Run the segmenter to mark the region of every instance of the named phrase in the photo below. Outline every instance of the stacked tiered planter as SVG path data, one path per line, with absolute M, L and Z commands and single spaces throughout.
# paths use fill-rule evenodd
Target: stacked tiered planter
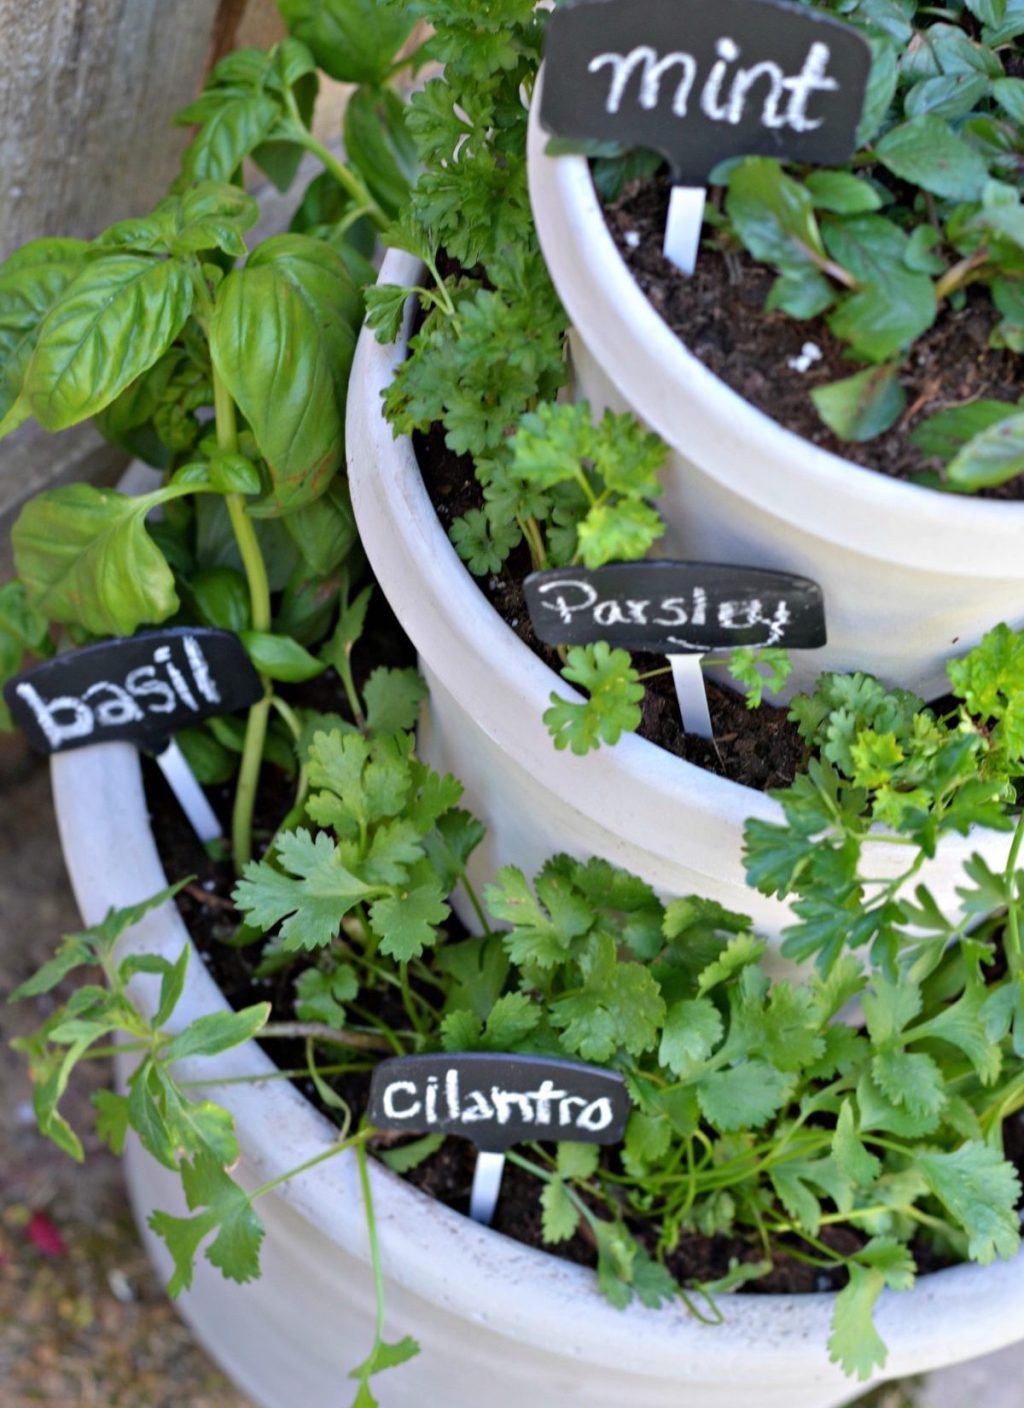
M 759 931 L 775 938 L 790 918 L 787 906 L 746 886 L 741 854 L 743 826 L 748 818 L 782 822 L 781 807 L 765 795 L 705 771 L 634 735 L 584 758 L 556 750 L 542 718 L 552 691 L 578 697 L 521 641 L 486 600 L 453 549 L 430 501 L 409 438 L 395 438 L 381 411 L 381 397 L 405 355 L 405 340 L 383 347 L 365 330 L 358 347 L 349 402 L 347 433 L 350 484 L 361 537 L 382 590 L 417 649 L 430 692 L 420 732 L 421 753 L 434 769 L 453 772 L 466 787 L 466 804 L 486 824 L 488 834 L 470 866 L 473 881 L 489 880 L 498 866 L 513 863 L 532 875 L 550 854 L 563 850 L 579 857 L 598 856 L 638 874 L 665 895 L 703 895 L 752 917 Z M 962 862 L 977 849 L 998 869 L 1009 843 L 1004 832 L 944 837 L 938 855 L 920 874 L 942 903 L 954 909 Z M 381 271 L 384 282 L 415 284 L 420 266 L 408 255 L 391 253 Z M 896 874 L 900 859 L 891 846 L 878 845 L 871 860 L 879 877 Z
M 379 584 L 417 649 L 430 690 L 420 729 L 420 752 L 435 769 L 453 771 L 466 785 L 466 804 L 488 824 L 488 840 L 476 858 L 474 875 L 482 881 L 507 862 L 532 870 L 554 851 L 597 856 L 632 869 L 665 894 L 703 894 L 752 915 L 761 931 L 777 936 L 789 911 L 745 886 L 740 851 L 745 818 L 781 819 L 781 808 L 762 795 L 699 769 L 634 736 L 584 759 L 556 752 L 541 717 L 553 688 L 572 698 L 572 691 L 524 645 L 484 598 L 447 539 L 427 493 L 410 439 L 395 438 L 381 411 L 381 397 L 406 353 L 405 338 L 385 347 L 364 329 L 355 361 L 347 429 L 350 483 L 361 536 Z M 676 1315 L 633 1310 L 607 1318 L 590 1275 L 570 1272 L 584 1301 L 551 1312 L 574 1346 L 571 1368 L 543 1380 L 538 1402 L 602 1402 L 608 1379 L 606 1349 L 628 1343 L 635 1376 L 606 1400 L 649 1408 L 683 1403 L 728 1408 L 781 1403 L 834 1408 L 860 1395 L 827 1359 L 829 1295 L 730 1297 L 722 1302 L 726 1324 L 708 1328 Z M 941 1367 L 1012 1342 L 1020 1336 L 1020 1308 L 1024 1301 L 1024 1254 L 991 1267 L 960 1267 L 927 1277 L 912 1292 L 886 1298 L 877 1326 L 891 1349 L 885 1378 Z M 999 865 L 1009 843 L 1003 833 L 944 838 L 926 881 L 953 907 L 962 860 L 979 850 Z M 530 1257 L 530 1279 L 521 1286 L 522 1301 L 545 1306 L 548 1287 L 567 1274 Z M 949 1292 L 951 1305 L 978 1315 L 987 1335 L 943 1329 L 940 1305 Z M 382 281 L 413 285 L 419 265 L 407 255 L 392 252 L 384 262 Z M 470 1228 L 468 1238 L 485 1237 L 494 1268 L 524 1255 L 499 1237 Z M 500 1371 L 488 1375 L 488 1396 L 501 1393 Z M 487 1314 L 496 1303 L 489 1285 L 478 1305 Z M 583 1345 L 569 1326 L 594 1326 Z M 782 1368 L 797 1340 L 803 1341 L 798 1357 Z M 628 1328 L 633 1321 L 644 1326 L 642 1341 Z M 892 863 L 880 845 L 876 864 Z

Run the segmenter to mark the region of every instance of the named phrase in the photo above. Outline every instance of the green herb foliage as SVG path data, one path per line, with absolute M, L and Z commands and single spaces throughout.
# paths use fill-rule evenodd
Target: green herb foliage
M 615 1306 L 683 1301 L 702 1318 L 720 1316 L 714 1298 L 766 1273 L 781 1250 L 838 1279 L 829 1351 L 849 1374 L 865 1378 L 884 1365 L 886 1350 L 871 1320 L 880 1291 L 914 1284 L 918 1237 L 948 1256 L 986 1262 L 1017 1253 L 1020 1180 L 1002 1153 L 1002 1127 L 1024 1107 L 1021 821 L 999 873 L 975 855 L 965 865 L 961 912 L 946 915 L 923 886 L 908 903 L 891 888 L 880 915 L 870 898 L 875 861 L 863 836 L 881 804 L 895 842 L 906 843 L 910 870 L 944 830 L 980 821 L 1009 827 L 1021 741 L 1015 735 L 1021 638 L 1001 627 L 951 671 L 965 711 L 943 722 L 865 677 L 829 677 L 818 695 L 793 706 L 822 760 L 806 776 L 820 798 L 813 814 L 802 783 L 782 798 L 786 822 L 767 835 L 752 823 L 748 847 L 761 884 L 820 902 L 826 882 L 841 901 L 849 882 L 863 898 L 844 907 L 842 932 L 802 927 L 794 952 L 820 955 L 817 973 L 780 981 L 746 918 L 699 897 L 662 901 L 645 882 L 602 861 L 553 856 L 533 880 L 507 865 L 478 896 L 465 871 L 483 829 L 458 806 L 460 787 L 415 760 L 408 735 L 422 690 L 412 672 L 376 672 L 359 693 L 346 666 L 366 612 L 364 594 L 346 602 L 326 650 L 352 691 L 351 718 L 297 717 L 303 798 L 262 861 L 249 867 L 235 894 L 254 936 L 269 930 L 258 972 L 293 975 L 298 1021 L 267 1026 L 264 1006 L 167 1030 L 187 977 L 187 959 L 115 958 L 115 941 L 149 906 L 110 916 L 103 926 L 66 940 L 55 958 L 15 996 L 42 995 L 82 965 L 99 964 L 108 986 L 83 986 L 20 1046 L 32 1062 L 40 1126 L 72 1154 L 81 1148 L 57 1108 L 73 1066 L 117 1030 L 134 1042 L 142 1060 L 126 1096 L 99 1096 L 100 1127 L 117 1148 L 128 1126 L 184 1181 L 190 1216 L 153 1215 L 175 1259 L 174 1290 L 188 1285 L 198 1250 L 235 1280 L 256 1275 L 261 1228 L 252 1202 L 291 1174 L 247 1193 L 224 1171 L 238 1152 L 229 1117 L 182 1086 L 173 1063 L 221 1051 L 256 1032 L 306 1040 L 306 1067 L 291 1074 L 310 1079 L 342 1128 L 322 1159 L 371 1137 L 367 1127 L 349 1137 L 349 1114 L 330 1077 L 367 1071 L 380 1054 L 486 1049 L 570 1057 L 622 1071 L 634 1104 L 622 1148 L 525 1145 L 508 1157 L 537 1179 L 544 1239 L 556 1246 L 584 1228 L 596 1251 L 598 1284 Z M 753 1254 L 711 1285 L 682 1285 L 673 1270 L 676 1245 L 686 1234 L 737 1237 Z M 372 1403 L 368 1377 L 416 1352 L 411 1342 L 385 1343 L 380 1298 L 375 1346 L 358 1370 L 358 1404 Z M 477 935 L 454 942 L 445 936 L 446 896 L 461 882 L 480 920 Z M 141 1018 L 125 986 L 139 972 L 161 982 L 154 1018 Z M 439 1149 L 436 1134 L 388 1152 L 388 1162 L 407 1172 Z M 838 1249 L 828 1230 L 838 1225 L 857 1234 Z M 872 941 L 869 968 L 850 950 Z
M 993 629 L 971 653 L 948 667 L 957 708 L 939 715 L 905 691 L 888 691 L 871 676 L 824 675 L 813 695 L 795 699 L 790 711 L 812 753 L 807 770 L 786 790 L 773 794 L 783 807 L 784 822 L 749 821 L 745 835 L 747 878 L 761 892 L 793 897 L 798 922 L 788 930 L 783 952 L 799 960 L 814 957 L 826 972 L 846 949 L 868 946 L 873 963 L 894 975 L 906 945 L 916 946 L 923 964 L 976 925 L 994 883 L 979 859 L 972 864 L 964 917 L 952 924 L 925 888 L 918 888 L 915 899 L 903 898 L 944 835 L 967 832 L 972 825 L 1008 829 L 1024 752 L 1020 715 L 1024 646 L 1020 635 L 1003 625 Z
M 419 9 L 437 31 L 431 47 L 446 68 L 411 99 L 408 126 L 423 167 L 407 204 L 384 239 L 424 261 L 430 280 L 414 291 L 424 315 L 383 403 L 396 434 L 424 433 L 439 424 L 450 451 L 471 457 L 483 502 L 454 520 L 449 532 L 456 551 L 476 576 L 499 572 L 515 552 L 535 570 L 643 559 L 663 536 L 664 526 L 655 506 L 666 447 L 631 416 L 607 412 L 596 422 L 589 406 L 555 401 L 566 380 L 566 320 L 543 263 L 530 213 L 525 162 L 527 107 L 538 67 L 544 14 L 521 0 L 510 0 L 497 12 L 472 0 L 423 1 Z M 583 753 L 638 727 L 643 689 L 627 656 L 603 646 L 572 651 L 562 676 L 592 691 L 582 704 L 553 695 L 548 719 L 557 746 Z M 382 341 L 395 340 L 402 328 L 410 290 L 380 283 L 367 291 L 367 320 Z M 754 655 L 739 651 L 732 671 L 755 707 L 765 687 L 777 687 L 789 670 L 779 651 Z
M 267 687 L 240 739 L 226 720 L 186 737 L 185 746 L 203 778 L 225 780 L 239 763 L 232 842 L 239 867 L 251 853 L 252 807 L 262 758 L 292 760 L 284 739 L 288 712 L 272 694 L 273 682 L 305 679 L 325 668 L 307 650 L 329 631 L 357 535 L 346 490 L 336 477 L 343 460 L 346 386 L 364 306 L 359 285 L 368 277 L 366 233 L 386 226 L 409 191 L 413 159 L 403 105 L 387 83 L 418 55 L 397 55 L 415 22 L 409 8 L 332 0 L 327 5 L 286 7 L 297 32 L 270 50 L 237 50 L 216 65 L 202 94 L 178 119 L 197 128 L 170 194 L 145 216 L 119 221 L 94 240 L 33 240 L 0 265 L 0 437 L 31 417 L 53 432 L 92 418 L 105 437 L 162 471 L 160 488 L 135 498 L 78 484 L 49 491 L 28 502 L 12 533 L 18 579 L 0 593 L 0 684 L 18 672 L 28 658 L 52 653 L 56 626 L 74 643 L 162 623 L 205 623 L 239 633 Z M 306 193 L 290 232 L 251 246 L 260 208 L 241 188 L 242 162 L 250 157 L 282 190 L 294 181 L 303 152 L 317 156 L 323 168 Z M 320 59 L 336 69 L 339 43 L 349 44 L 359 84 L 348 119 L 349 157 L 342 163 L 310 130 Z
M 1021 174 L 1024 161 L 1024 80 L 1017 76 L 1024 16 L 1014 3 L 960 0 L 940 9 L 911 0 L 836 0 L 823 6 L 864 32 L 872 44 L 873 66 L 857 153 L 847 168 L 786 171 L 774 158 L 749 158 L 725 165 L 719 174 L 726 190 L 714 237 L 721 244 L 737 243 L 779 274 L 765 306 L 801 320 L 826 315 L 829 329 L 864 369 L 811 393 L 818 414 L 842 440 L 868 441 L 893 426 L 908 407 L 900 376 L 915 341 L 930 329 L 945 307 L 962 307 L 968 289 L 983 289 L 998 312 L 991 343 L 1018 353 L 1024 348 L 1024 210 L 1021 205 Z M 979 404 L 954 405 L 923 421 L 912 437 L 922 454 L 943 460 L 949 487 L 967 491 L 1005 482 L 1024 470 L 1024 418 L 1012 403 L 997 403 L 1005 423 L 998 429 L 979 421 Z

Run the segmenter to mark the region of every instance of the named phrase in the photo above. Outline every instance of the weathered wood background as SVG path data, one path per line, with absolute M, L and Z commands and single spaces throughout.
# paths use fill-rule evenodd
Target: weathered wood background
M 170 126 L 170 117 L 198 92 L 211 59 L 237 45 L 271 43 L 284 32 L 273 0 L 0 0 L 0 258 L 33 237 L 58 234 L 91 237 L 114 220 L 143 212 L 165 191 L 189 137 L 188 130 Z M 10 572 L 9 529 L 20 503 L 44 487 L 77 479 L 113 477 L 123 461 L 87 426 L 50 437 L 29 424 L 0 444 L 0 581 Z M 326 93 L 317 129 L 337 131 L 339 94 Z

